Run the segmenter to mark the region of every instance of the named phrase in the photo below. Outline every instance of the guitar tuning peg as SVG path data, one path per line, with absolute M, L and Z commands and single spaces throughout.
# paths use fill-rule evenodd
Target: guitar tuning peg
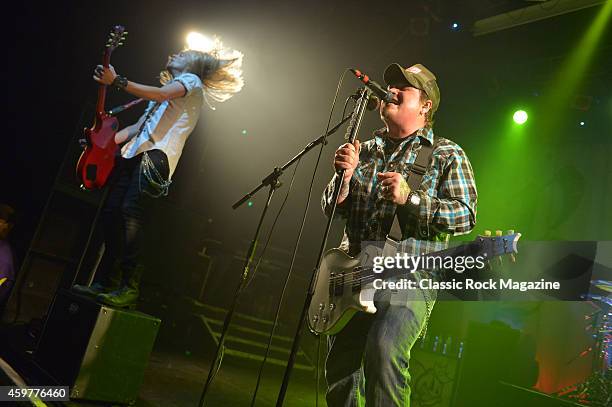
M 491 235 L 491 231 L 489 230 L 485 230 L 484 232 L 484 236 L 490 237 Z
M 504 236 L 503 235 L 503 234 L 501 230 L 496 230 L 495 236 L 496 235 L 498 237 Z
M 119 46 L 124 44 L 122 43 L 124 42 L 119 42 L 118 44 Z
M 126 31 L 122 34 L 127 35 L 128 33 L 128 31 Z

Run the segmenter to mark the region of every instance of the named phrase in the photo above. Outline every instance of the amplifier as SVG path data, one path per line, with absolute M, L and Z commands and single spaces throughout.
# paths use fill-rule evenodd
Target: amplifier
M 56 379 L 59 385 L 69 386 L 71 398 L 132 404 L 136 399 L 143 379 L 145 367 L 154 343 L 160 323 L 159 319 L 143 313 L 112 308 L 66 290 L 60 290 L 56 296 L 34 355 L 35 361 L 52 377 Z

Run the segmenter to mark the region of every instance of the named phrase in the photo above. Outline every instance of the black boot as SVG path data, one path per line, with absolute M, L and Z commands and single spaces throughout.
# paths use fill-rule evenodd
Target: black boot
M 110 275 L 106 278 L 102 278 L 100 282 L 93 282 L 90 286 L 82 285 L 75 284 L 72 288 L 73 291 L 78 294 L 93 297 L 103 293 L 108 293 L 117 290 L 120 286 L 122 278 L 122 274 L 121 269 L 118 265 L 114 265 L 112 269 Z
M 81 285 L 76 284 L 72 287 L 72 291 L 78 294 L 87 296 L 91 297 L 95 297 L 102 293 L 107 293 L 114 290 L 112 288 L 104 285 L 100 283 L 94 282 L 91 286 Z
M 100 294 L 95 298 L 99 301 L 107 305 L 123 308 L 134 308 L 136 304 L 139 294 L 139 289 L 140 281 L 143 269 L 140 265 L 133 269 L 129 274 L 121 287 L 116 290 L 109 293 L 104 293 Z

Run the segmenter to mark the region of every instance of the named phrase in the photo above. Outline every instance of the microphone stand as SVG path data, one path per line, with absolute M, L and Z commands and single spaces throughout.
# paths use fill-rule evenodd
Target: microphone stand
M 317 263 L 312 273 L 308 291 L 302 310 L 293 342 L 292 348 L 284 374 L 283 379 L 276 403 L 276 407 L 282 407 L 286 393 L 291 373 L 297 354 L 305 320 L 311 303 L 319 272 L 320 265 L 325 251 L 328 237 L 337 205 L 337 201 L 343 181 L 345 170 L 338 171 L 339 181 L 335 183 L 335 187 L 332 199 L 332 204 L 330 213 L 324 233 L 322 243 L 320 247 Z M 368 88 L 361 88 L 358 94 L 359 98 L 355 107 L 351 115 L 351 121 L 347 129 L 346 135 L 349 143 L 353 143 L 358 133 L 365 110 L 366 110 L 371 92 Z
M 334 127 L 327 132 L 308 144 L 303 150 L 281 167 L 275 167 L 272 172 L 263 179 L 260 184 L 231 206 L 236 209 L 249 199 L 261 189 L 265 186 L 269 186 L 270 188 L 267 200 L 262 212 L 253 238 L 251 242 L 246 256 L 240 281 L 236 289 L 232 303 L 226 315 L 214 358 L 210 368 L 206 383 L 202 392 L 198 406 L 202 407 L 207 393 L 213 380 L 221 365 L 225 339 L 238 302 L 248 280 L 249 270 L 254 257 L 261 228 L 275 190 L 280 187 L 279 178 L 285 170 L 316 146 L 320 144 L 327 144 L 326 138 L 337 131 L 344 123 L 353 118 L 353 114 L 345 117 Z

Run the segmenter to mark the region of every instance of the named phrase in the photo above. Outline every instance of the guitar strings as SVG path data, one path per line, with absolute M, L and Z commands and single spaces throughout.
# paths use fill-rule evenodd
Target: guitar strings
M 329 278 L 331 284 L 335 284 L 338 282 L 335 280 L 344 280 L 348 277 L 355 275 L 361 275 L 365 270 L 365 272 L 373 270 L 373 267 L 357 266 L 350 272 L 335 276 Z M 455 248 L 453 253 L 456 257 L 458 249 L 465 254 L 473 253 L 471 252 L 475 249 L 478 249 L 480 245 L 476 242 L 469 243 L 469 244 Z M 351 279 L 351 286 L 355 287 L 359 285 L 363 282 L 370 282 L 375 280 L 378 276 L 369 274 L 358 278 Z M 426 272 L 435 276 L 441 274 L 437 271 L 432 270 Z M 423 256 L 424 258 L 432 257 L 432 254 Z

